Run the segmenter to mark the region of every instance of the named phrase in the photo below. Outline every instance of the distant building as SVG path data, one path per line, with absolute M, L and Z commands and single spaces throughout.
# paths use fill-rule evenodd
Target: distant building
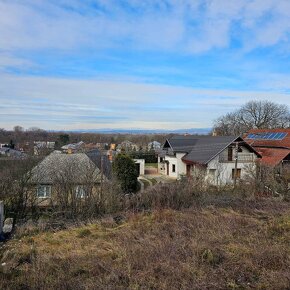
M 126 140 L 121 143 L 116 147 L 118 152 L 123 151 L 137 151 L 139 150 L 139 146 L 138 145 Z
M 82 141 L 81 141 L 77 143 L 73 143 L 65 145 L 61 147 L 62 151 L 65 153 L 71 154 L 72 153 L 81 152 L 85 147 L 85 143 Z
M 53 151 L 55 148 L 55 142 L 45 141 L 35 141 L 34 144 L 34 155 L 41 155 L 41 154 Z
M 13 159 L 11 158 L 19 159 L 26 158 L 27 156 L 27 154 L 26 154 L 21 151 L 13 149 L 7 147 L 3 147 L 1 148 L 0 149 L 0 158 L 3 157 L 7 157 Z
M 161 143 L 160 143 L 156 141 L 153 141 L 147 144 L 149 145 L 147 146 L 148 150 L 159 150 L 161 147 Z

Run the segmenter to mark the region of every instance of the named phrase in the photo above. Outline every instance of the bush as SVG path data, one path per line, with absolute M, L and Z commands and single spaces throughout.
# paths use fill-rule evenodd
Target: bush
M 137 172 L 136 165 L 132 158 L 126 155 L 120 154 L 115 159 L 113 163 L 113 172 L 117 179 L 120 183 L 122 191 L 125 193 L 129 193 L 136 192 L 138 188 L 138 182 L 137 180 L 139 173 Z

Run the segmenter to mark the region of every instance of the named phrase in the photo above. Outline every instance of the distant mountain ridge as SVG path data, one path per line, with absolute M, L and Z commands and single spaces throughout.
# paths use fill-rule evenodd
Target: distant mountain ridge
M 210 128 L 191 128 L 189 129 L 165 130 L 166 129 L 113 129 L 86 129 L 72 130 L 68 130 L 66 131 L 77 133 L 93 133 L 112 134 L 186 134 L 184 133 L 193 134 L 198 134 L 205 135 L 210 133 L 212 129 Z

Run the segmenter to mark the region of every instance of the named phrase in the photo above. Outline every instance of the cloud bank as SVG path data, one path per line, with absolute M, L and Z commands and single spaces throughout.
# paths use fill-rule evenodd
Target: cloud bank
M 209 127 L 213 119 L 251 99 L 268 99 L 289 105 L 290 79 L 289 59 L 290 39 L 290 2 L 286 0 L 237 0 L 231 1 L 209 0 L 143 0 L 120 0 L 0 0 L 0 127 L 12 128 L 15 124 L 62 129 L 87 128 L 161 128 L 174 129 L 190 127 Z

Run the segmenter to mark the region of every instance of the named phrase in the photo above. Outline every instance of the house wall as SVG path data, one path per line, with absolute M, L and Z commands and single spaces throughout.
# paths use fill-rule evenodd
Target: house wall
M 186 174 L 186 164 L 182 161 L 182 157 L 185 156 L 185 153 L 176 153 L 175 156 L 171 156 L 167 155 L 163 158 L 163 162 L 166 162 L 164 163 L 160 162 L 160 156 L 158 159 L 158 167 L 159 173 L 164 174 L 162 175 L 167 175 L 167 172 L 168 172 L 169 173 L 168 176 L 173 178 L 177 178 L 181 176 L 179 175 L 183 175 Z M 173 170 L 173 165 L 175 165 L 175 173 Z M 170 169 L 167 171 L 167 167 L 168 168 Z
M 207 168 L 206 175 L 206 179 L 211 182 L 215 184 L 229 184 L 233 183 L 232 174 L 232 170 L 235 169 L 235 160 L 231 161 L 227 161 L 221 162 L 219 157 L 227 157 L 228 153 L 228 149 L 226 149 L 207 164 Z M 250 170 L 255 170 L 257 158 L 255 154 L 250 152 L 246 147 L 242 147 L 242 152 L 238 152 L 238 161 L 237 168 L 241 170 L 241 179 L 246 178 Z M 245 157 L 245 154 L 249 154 L 253 156 L 253 161 L 243 161 Z M 215 169 L 216 171 L 214 175 L 210 174 L 210 169 Z
M 37 189 L 40 184 L 38 185 L 32 185 L 29 191 L 29 195 L 28 204 L 34 205 L 45 208 L 46 207 L 56 206 L 62 204 L 66 204 L 68 206 L 73 203 L 79 203 L 85 201 L 87 198 L 77 198 L 75 190 L 78 185 L 72 185 L 61 186 L 50 184 L 51 188 L 51 197 L 37 197 Z M 100 183 L 93 185 L 89 184 L 81 186 L 87 187 L 87 191 L 89 195 L 87 199 L 95 198 L 99 195 L 100 189 Z M 66 186 L 66 191 L 65 189 Z

